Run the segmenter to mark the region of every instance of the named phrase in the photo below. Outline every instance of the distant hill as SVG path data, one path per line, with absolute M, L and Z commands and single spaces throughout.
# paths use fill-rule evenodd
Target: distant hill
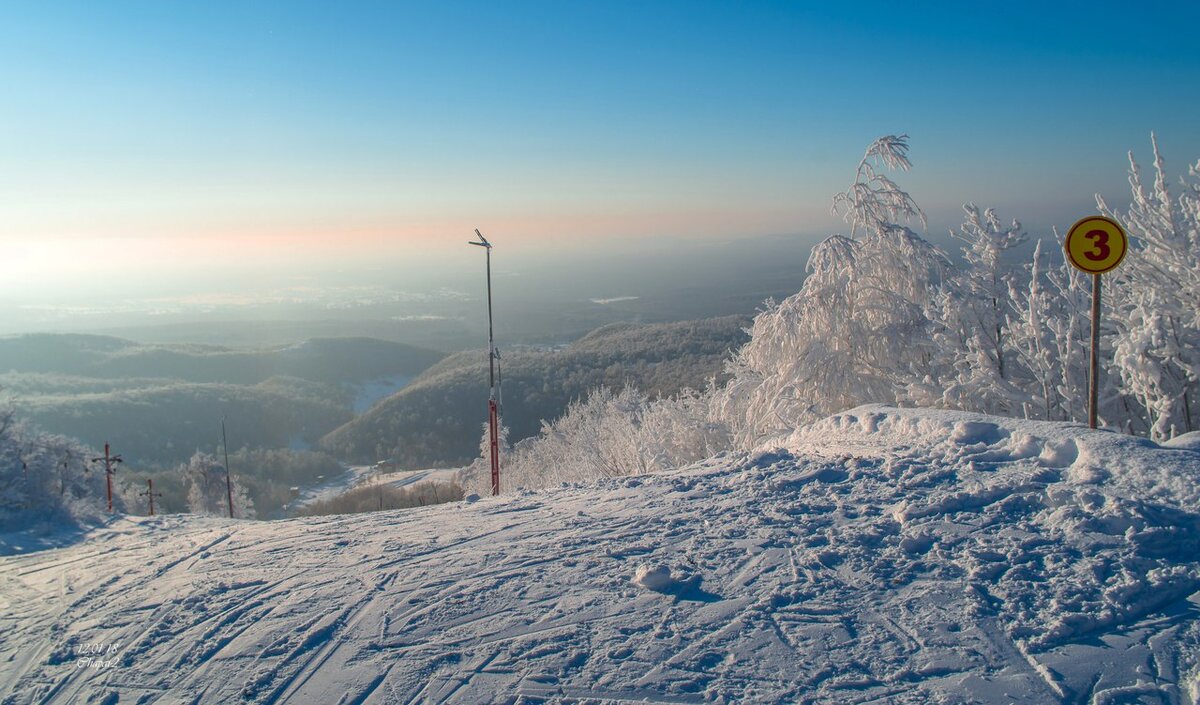
M 605 326 L 562 348 L 502 350 L 504 419 L 513 441 L 536 434 L 542 421 L 559 417 L 569 402 L 599 386 L 620 387 L 628 383 L 655 395 L 670 395 L 686 387 L 701 388 L 713 377 L 720 377 L 729 352 L 746 342 L 747 317 L 730 317 L 651 325 L 622 323 Z M 322 447 L 341 458 L 363 462 L 389 457 L 412 467 L 466 462 L 477 455 L 482 423 L 486 420 L 488 364 L 485 350 L 454 354 L 435 364 L 411 384 L 322 439 Z
M 47 431 L 71 436 L 97 447 L 109 441 L 136 467 L 163 468 L 185 461 L 198 448 L 211 451 L 219 438 L 219 420 L 227 416 L 231 449 L 306 447 L 352 418 L 352 406 L 361 384 L 374 380 L 413 378 L 443 357 L 442 353 L 398 343 L 366 338 L 315 339 L 294 345 L 257 350 L 200 345 L 148 345 L 106 336 L 39 334 L 0 338 L 0 391 L 12 399 L 22 418 Z
M 161 380 L 152 385 L 98 392 L 43 395 L 19 398 L 16 404 L 22 418 L 47 431 L 72 436 L 95 448 L 108 442 L 137 468 L 168 467 L 185 460 L 197 449 L 213 452 L 220 442 L 220 419 L 226 416 L 231 449 L 305 447 L 352 417 L 339 388 L 294 378 L 275 377 L 255 385 L 237 385 L 222 383 L 196 383 Z
M 289 376 L 326 383 L 353 383 L 380 377 L 399 375 L 415 376 L 443 357 L 443 353 L 404 344 L 369 338 L 317 338 L 295 345 L 255 350 L 235 349 L 217 346 L 176 344 L 142 344 L 119 338 L 90 335 L 33 334 L 0 338 L 0 371 L 51 373 L 107 379 L 131 377 L 148 378 L 166 378 L 194 382 L 219 382 L 235 384 L 255 384 L 276 376 Z

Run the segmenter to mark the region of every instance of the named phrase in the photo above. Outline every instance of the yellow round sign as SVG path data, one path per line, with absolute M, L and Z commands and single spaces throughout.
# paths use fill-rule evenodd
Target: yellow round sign
M 1122 262 L 1127 250 L 1127 240 L 1125 232 L 1119 224 L 1113 220 L 1102 216 L 1088 216 L 1075 223 L 1067 233 L 1064 246 L 1068 259 L 1074 267 L 1085 272 L 1096 274 L 1104 273 L 1114 269 Z

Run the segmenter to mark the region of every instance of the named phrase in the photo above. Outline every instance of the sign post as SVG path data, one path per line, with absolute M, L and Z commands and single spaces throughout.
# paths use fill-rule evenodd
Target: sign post
M 1096 429 L 1098 424 L 1099 352 L 1101 296 L 1101 274 L 1111 271 L 1121 263 L 1127 251 L 1127 237 L 1122 227 L 1114 220 L 1101 216 L 1088 216 L 1077 221 L 1068 232 L 1063 245 L 1068 259 L 1076 269 L 1092 275 L 1092 298 L 1088 414 L 1089 428 Z

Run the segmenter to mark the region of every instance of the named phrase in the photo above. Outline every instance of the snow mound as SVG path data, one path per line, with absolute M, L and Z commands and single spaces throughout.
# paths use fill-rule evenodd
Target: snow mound
M 951 466 L 966 464 L 975 468 L 998 467 L 1032 458 L 1042 468 L 1065 469 L 1083 485 L 1102 481 L 1113 491 L 1143 500 L 1167 502 L 1175 506 L 1200 506 L 1200 483 L 1196 483 L 1196 457 L 1176 450 L 1190 448 L 1194 441 L 1188 433 L 1161 447 L 1149 440 L 1102 430 L 1094 431 L 1081 424 L 1018 420 L 957 411 L 894 408 L 882 405 L 866 405 L 829 417 L 792 433 L 780 443 L 785 447 L 829 457 L 863 448 L 888 447 L 898 458 L 907 455 Z
M 1200 431 L 1194 431 L 1176 437 L 1161 444 L 1164 447 L 1179 449 L 1196 451 L 1200 452 Z
M 895 534 L 902 554 L 920 554 L 928 565 L 909 559 L 894 561 L 885 550 L 853 550 L 861 535 L 846 524 L 832 528 L 828 543 L 841 546 L 838 558 L 879 579 L 892 582 L 909 570 L 961 577 L 981 614 L 991 614 L 1021 648 L 1038 650 L 1134 622 L 1166 605 L 1187 599 L 1200 588 L 1200 458 L 1140 439 L 1068 424 L 1004 419 L 962 412 L 901 409 L 869 405 L 838 414 L 793 433 L 785 442 L 789 453 L 840 459 L 849 470 L 846 498 L 867 509 L 881 504 L 894 524 L 875 522 L 874 531 Z
M 192 519 L 156 524 L 129 523 L 72 547 L 0 559 L 0 703 L 85 703 L 119 694 L 119 702 L 260 703 L 490 702 L 1115 703 L 1194 702 L 1200 652 L 1200 454 L 1070 425 L 871 406 L 829 417 L 753 453 L 717 456 L 676 473 L 626 478 L 408 511 L 259 523 Z
M 668 566 L 661 564 L 653 565 L 642 565 L 637 568 L 633 581 L 635 585 L 654 591 L 663 592 L 676 585 Z

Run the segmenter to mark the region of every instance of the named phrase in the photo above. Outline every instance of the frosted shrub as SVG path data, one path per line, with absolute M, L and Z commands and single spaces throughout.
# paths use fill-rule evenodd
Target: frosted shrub
M 918 404 L 965 408 L 1009 415 L 1018 407 L 1023 396 L 1018 386 L 1011 328 L 1014 313 L 1010 285 L 1017 275 L 1005 261 L 1005 254 L 1023 243 L 1026 237 L 1018 221 L 1002 224 L 993 209 L 983 210 L 973 204 L 966 204 L 964 224 L 950 234 L 963 243 L 964 267 L 954 275 L 934 300 L 931 315 L 942 327 L 934 336 L 943 363 L 948 369 L 943 370 L 938 385 L 918 396 L 915 389 L 909 393 Z
M 1013 314 L 1009 322 L 1010 342 L 1014 357 L 1010 379 L 1019 392 L 1012 413 L 1026 418 L 1048 420 L 1080 420 L 1086 418 L 1085 392 L 1087 388 L 1090 328 L 1090 290 L 1085 275 L 1074 269 L 1067 261 L 1060 242 L 1054 242 L 1052 255 L 1045 254 L 1042 240 L 1037 240 L 1032 261 L 1021 279 L 1010 280 L 1009 287 Z M 1050 263 L 1051 256 L 1057 260 L 1055 264 Z M 963 409 L 976 410 L 965 404 Z
M 729 446 L 729 434 L 726 426 L 712 418 L 708 399 L 703 393 L 688 391 L 669 399 L 650 399 L 646 394 L 627 387 L 616 393 L 603 387 L 592 391 L 586 399 L 572 402 L 562 417 L 552 422 L 544 422 L 538 436 L 521 441 L 501 453 L 501 484 L 503 490 L 521 487 L 529 489 L 551 486 L 566 482 L 585 482 L 607 477 L 634 475 L 667 470 L 714 454 Z M 482 456 L 464 471 L 462 481 L 467 491 L 483 495 L 490 493 L 490 472 L 487 430 L 485 426 L 481 447 Z
M 1133 154 L 1129 154 L 1132 201 L 1128 210 L 1120 213 L 1109 207 L 1101 196 L 1097 198 L 1099 209 L 1122 223 L 1131 239 L 1131 250 L 1122 265 L 1105 279 L 1111 283 L 1109 303 L 1114 312 L 1113 359 L 1120 383 L 1120 391 L 1130 399 L 1129 425 L 1136 431 L 1160 440 L 1200 428 L 1200 198 L 1200 161 L 1190 167 L 1177 196 L 1171 192 L 1156 138 L 1152 135 L 1154 162 L 1154 183 L 1148 187 Z
M 226 487 L 226 470 L 214 456 L 197 451 L 186 464 L 180 466 L 179 471 L 183 474 L 188 487 L 187 498 L 189 511 L 196 514 L 216 516 L 229 516 L 228 492 L 232 492 L 234 516 L 238 518 L 255 518 L 255 511 L 246 489 L 235 475 L 230 478 L 231 488 Z
M 10 408 L 0 412 L 0 528 L 29 526 L 39 521 L 93 523 L 100 521 L 107 515 L 106 483 L 104 470 L 89 461 L 97 453 L 68 438 L 37 432 L 16 421 Z M 119 512 L 125 507 L 120 493 L 114 495 L 114 509 Z

